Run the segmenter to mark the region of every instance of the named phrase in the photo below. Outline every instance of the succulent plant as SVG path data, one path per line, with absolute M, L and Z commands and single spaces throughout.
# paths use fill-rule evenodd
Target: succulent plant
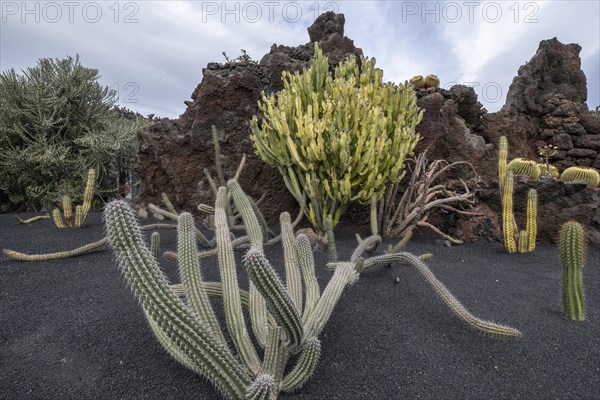
M 575 167 L 570 167 L 564 170 L 560 177 L 561 180 L 565 182 L 584 181 L 590 185 L 594 186 L 598 186 L 600 183 L 600 175 L 596 169 L 588 167 L 583 167 L 573 166 Z
M 412 77 L 409 82 L 414 88 L 418 90 L 421 89 L 425 88 L 425 80 L 423 76 L 421 75 L 417 75 L 413 77 Z
M 425 88 L 438 88 L 440 85 L 440 80 L 436 75 L 430 74 L 431 75 L 427 75 L 424 79 L 424 84 Z
M 560 175 L 559 171 L 558 170 L 555 166 L 547 164 L 542 163 L 538 163 L 538 167 L 540 168 L 541 176 L 549 176 L 553 178 L 558 179 Z
M 59 228 L 73 227 L 80 228 L 84 226 L 88 214 L 91 208 L 95 186 L 96 177 L 96 173 L 94 169 L 90 169 L 88 172 L 88 176 L 84 193 L 83 204 L 82 206 L 77 206 L 75 214 L 74 216 L 71 199 L 68 195 L 63 196 L 63 207 L 64 219 L 58 208 L 54 209 L 52 214 L 55 225 Z
M 566 315 L 573 320 L 580 321 L 585 320 L 583 277 L 583 268 L 585 260 L 586 241 L 584 228 L 577 221 L 570 221 L 565 223 L 561 226 L 559 238 L 559 248 L 563 271 L 562 274 L 562 290 L 563 310 Z
M 512 171 L 514 175 L 525 175 L 532 179 L 539 179 L 541 172 L 537 162 L 535 161 L 522 158 L 515 158 L 509 162 L 507 166 L 507 170 Z

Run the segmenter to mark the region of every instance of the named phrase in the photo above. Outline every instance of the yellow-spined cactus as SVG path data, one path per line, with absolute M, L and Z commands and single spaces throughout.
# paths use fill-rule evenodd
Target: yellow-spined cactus
M 565 182 L 584 181 L 590 185 L 594 186 L 598 186 L 600 183 L 600 174 L 594 168 L 574 166 L 569 168 L 565 169 L 561 175 L 560 179 Z
M 252 138 L 257 154 L 267 163 L 277 167 L 291 193 L 300 202 L 304 190 L 309 198 L 307 215 L 314 226 L 321 231 L 325 231 L 324 218 L 331 214 L 331 223 L 334 227 L 347 206 L 354 201 L 368 203 L 373 192 L 380 198 L 388 183 L 399 181 L 403 175 L 405 157 L 411 154 L 419 138 L 414 129 L 422 117 L 422 113 L 417 107 L 414 92 L 408 83 L 399 86 L 382 81 L 382 71 L 375 68 L 375 60 L 363 58 L 359 67 L 355 58 L 350 57 L 336 68 L 333 77 L 329 72 L 329 63 L 316 43 L 315 58 L 311 67 L 303 73 L 283 73 L 284 88 L 275 96 L 263 94 L 259 106 L 264 118 L 260 125 L 256 116 L 251 120 Z
M 534 189 L 530 189 L 528 193 L 527 207 L 526 212 L 526 231 L 528 244 L 527 251 L 533 251 L 535 250 L 537 234 L 537 206 L 538 202 L 537 191 Z
M 94 168 L 88 171 L 88 175 L 84 193 L 83 204 L 76 206 L 75 213 L 73 215 L 72 202 L 69 196 L 63 196 L 63 207 L 64 219 L 58 208 L 53 210 L 53 218 L 55 225 L 59 228 L 73 227 L 78 228 L 82 227 L 84 224 L 90 209 L 91 209 L 94 191 L 95 187 L 96 175 Z
M 425 88 L 438 88 L 440 85 L 440 79 L 435 75 L 432 74 L 428 75 L 424 78 Z
M 547 165 L 543 163 L 537 163 L 538 167 L 540 168 L 541 176 L 546 176 L 548 175 L 553 178 L 558 179 L 560 175 L 559 171 L 558 170 L 555 166 L 551 165 Z
M 537 179 L 540 177 L 541 173 L 540 167 L 539 167 L 537 162 L 535 161 L 522 158 L 515 158 L 509 162 L 506 169 L 512 171 L 514 175 L 525 175 L 532 179 Z
M 506 178 L 507 166 L 508 144 L 506 136 L 501 136 L 499 140 L 499 147 L 498 166 L 499 188 L 500 194 L 502 198 L 503 195 L 504 182 Z
M 412 77 L 409 82 L 416 90 L 425 88 L 425 80 L 423 76 L 421 75 L 417 75 L 413 77 Z
M 513 205 L 513 173 L 508 170 L 504 183 L 504 188 L 502 194 L 502 222 L 504 241 L 505 248 L 510 253 L 517 251 L 517 245 L 515 239 L 515 232 L 517 229 L 514 222 Z

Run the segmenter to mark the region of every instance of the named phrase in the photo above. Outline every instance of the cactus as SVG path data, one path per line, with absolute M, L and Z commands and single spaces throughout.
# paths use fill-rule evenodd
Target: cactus
M 563 311 L 571 320 L 581 321 L 585 320 L 583 280 L 583 270 L 585 255 L 586 242 L 584 229 L 578 222 L 570 221 L 561 226 L 559 238 L 559 248 L 562 265 L 562 289 Z
M 324 217 L 331 216 L 330 222 L 333 229 L 349 204 L 355 200 L 367 204 L 373 191 L 379 197 L 389 182 L 398 182 L 403 176 L 405 158 L 412 153 L 419 137 L 414 128 L 423 116 L 417 107 L 415 94 L 408 84 L 400 86 L 382 83 L 382 71 L 375 69 L 375 59 L 362 59 L 359 65 L 354 57 L 350 57 L 336 68 L 332 77 L 329 72 L 329 62 L 315 42 L 315 58 L 311 67 L 302 74 L 283 73 L 284 88 L 275 95 L 263 94 L 259 107 L 264 117 L 261 127 L 256 116 L 251 120 L 252 139 L 257 155 L 268 164 L 278 168 L 288 189 L 299 202 L 304 190 L 309 197 L 307 216 L 318 232 L 325 232 Z
M 521 230 L 520 232 L 519 230 L 518 241 L 518 252 L 523 253 L 524 253 L 528 251 L 528 234 L 526 230 Z
M 506 250 L 510 253 L 517 251 L 517 246 L 515 240 L 515 232 L 517 229 L 514 222 L 513 207 L 513 172 L 508 171 L 503 185 L 502 202 L 502 220 L 504 243 Z
M 503 197 L 504 189 L 504 183 L 506 178 L 507 166 L 508 144 L 507 140 L 505 136 L 501 136 L 499 140 L 499 152 L 498 163 L 499 185 L 499 190 L 501 198 Z
M 68 195 L 63 196 L 63 208 L 64 218 L 62 217 L 58 208 L 53 210 L 53 218 L 55 225 L 59 228 L 73 227 L 80 228 L 84 226 L 88 214 L 91 208 L 95 186 L 96 174 L 94 169 L 89 169 L 83 200 L 83 205 L 76 207 L 74 216 L 71 199 Z
M 430 74 L 431 75 L 427 75 L 424 79 L 424 87 L 427 88 L 438 88 L 440 85 L 440 80 L 436 75 Z
M 410 80 L 409 83 L 417 90 L 425 88 L 425 80 L 423 76 L 421 75 L 415 75 L 417 76 L 413 76 Z
M 561 180 L 565 182 L 584 181 L 592 186 L 598 186 L 600 183 L 600 175 L 597 170 L 593 168 L 583 167 L 576 167 L 570 167 L 564 170 L 560 177 Z
M 20 224 L 27 224 L 32 223 L 38 221 L 42 219 L 47 219 L 51 217 L 47 214 L 44 215 L 38 216 L 37 216 L 27 219 L 22 219 L 16 215 L 15 218 Z
M 541 170 L 536 161 L 529 160 L 521 158 L 515 158 L 508 163 L 507 168 L 508 171 L 512 171 L 514 175 L 525 175 L 532 179 L 538 179 L 541 174 Z
M 538 204 L 537 191 L 534 189 L 530 189 L 528 193 L 527 205 L 526 214 L 526 231 L 528 246 L 526 250 L 530 252 L 535 250 L 536 243 L 537 229 L 537 202 Z

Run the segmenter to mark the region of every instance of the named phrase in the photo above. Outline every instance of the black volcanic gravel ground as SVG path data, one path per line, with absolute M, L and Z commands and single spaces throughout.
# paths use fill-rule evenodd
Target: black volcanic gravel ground
M 409 266 L 396 266 L 365 272 L 357 283 L 346 290 L 321 336 L 323 354 L 314 376 L 301 390 L 281 398 L 290 399 L 600 399 L 600 249 L 589 247 L 585 273 L 587 322 L 572 322 L 561 316 L 561 269 L 554 245 L 539 245 L 535 253 L 509 256 L 498 242 L 445 247 L 421 240 L 410 243 L 409 250 L 416 253 L 432 252 L 435 257 L 427 262 L 433 271 L 474 315 L 519 328 L 524 337 L 514 340 L 499 339 L 474 332 L 455 318 L 415 269 Z M 150 399 L 154 400 L 217 399 L 219 395 L 208 383 L 172 360 L 155 340 L 134 297 L 126 285 L 110 252 L 106 249 L 75 258 L 30 264 L 0 257 L 0 399 L 78 399 Z M 29 252 L 47 252 L 65 250 L 100 239 L 103 235 L 100 213 L 94 213 L 85 229 L 56 229 L 50 220 L 20 226 L 11 214 L 0 215 L 0 247 Z M 350 233 L 338 232 L 338 253 L 347 259 L 356 244 Z M 325 252 L 316 256 L 319 283 L 323 289 L 331 274 L 324 269 Z M 175 249 L 175 231 L 161 231 L 162 249 Z M 279 244 L 265 251 L 275 265 L 282 257 Z M 178 281 L 175 264 L 165 260 L 162 264 L 173 281 Z M 207 279 L 217 279 L 215 262 L 205 265 L 204 274 Z

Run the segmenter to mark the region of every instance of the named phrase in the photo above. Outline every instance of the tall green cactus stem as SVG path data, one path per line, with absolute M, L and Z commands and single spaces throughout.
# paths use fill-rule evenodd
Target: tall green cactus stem
M 580 180 L 585 182 L 592 186 L 598 186 L 600 183 L 600 175 L 597 170 L 593 168 L 585 167 L 580 167 L 576 166 L 574 167 L 570 167 L 564 170 L 560 177 L 561 180 L 565 182 L 571 182 Z
M 86 187 L 84 191 L 84 195 L 82 209 L 81 225 L 77 226 L 81 227 L 84 225 L 90 210 L 91 210 L 93 200 L 93 196 L 95 188 L 96 178 L 96 172 L 93 168 L 88 171 L 87 183 L 86 181 Z
M 393 247 L 389 253 L 398 253 L 403 251 L 406 247 L 413 235 L 413 230 L 410 230 L 403 236 L 397 244 L 397 245 Z
M 519 233 L 518 238 L 518 252 L 523 253 L 527 252 L 528 250 L 528 235 L 527 231 L 523 230 L 522 229 Z
M 370 215 L 371 233 L 374 236 L 379 234 L 378 228 L 377 213 L 377 195 L 374 191 L 371 195 Z
M 286 347 L 291 353 L 295 353 L 299 350 L 303 340 L 303 331 L 301 319 L 288 292 L 276 274 L 276 272 L 262 253 L 254 248 L 251 248 L 246 254 L 244 258 L 244 263 L 247 269 L 249 277 L 270 306 L 273 314 L 279 325 L 283 328 L 286 335 Z
M 526 230 L 528 238 L 528 247 L 527 251 L 531 252 L 535 250 L 537 233 L 537 210 L 538 200 L 537 191 L 534 189 L 530 189 L 528 193 L 528 198 L 526 216 Z
M 321 344 L 317 337 L 311 337 L 305 340 L 304 348 L 298 361 L 294 369 L 282 380 L 282 390 L 286 392 L 295 390 L 303 386 L 303 385 L 313 373 L 318 363 L 321 352 Z
M 295 241 L 293 230 L 291 223 L 290 213 L 284 212 L 280 214 L 280 219 L 282 242 L 284 253 L 284 259 L 286 278 L 286 286 L 298 313 L 302 312 L 303 301 L 302 282 L 302 278 L 298 260 L 298 255 L 296 250 Z
M 202 374 L 208 379 L 227 397 L 237 399 L 243 398 L 252 383 L 244 368 L 213 334 L 209 325 L 198 319 L 195 313 L 183 305 L 171 290 L 164 275 L 144 242 L 132 209 L 123 201 L 113 201 L 106 206 L 104 214 L 107 228 L 108 236 L 124 274 L 145 311 L 172 342 L 174 346 L 191 361 Z
M 179 215 L 178 229 L 178 260 L 181 280 L 186 290 L 186 296 L 192 308 L 198 315 L 201 320 L 207 322 L 214 336 L 226 347 L 226 342 L 215 315 L 211 307 L 208 296 L 206 293 L 201 273 L 201 266 L 198 257 L 198 253 L 196 245 L 196 240 L 194 236 L 194 219 L 190 213 L 185 212 Z
M 525 175 L 532 179 L 537 179 L 541 176 L 541 171 L 536 161 L 519 158 L 515 158 L 508 163 L 507 167 L 507 171 L 512 171 L 514 175 Z
M 263 363 L 260 372 L 262 374 L 267 374 L 273 377 L 275 382 L 275 389 L 270 396 L 274 399 L 276 399 L 278 394 L 278 389 L 283 378 L 283 372 L 289 355 L 284 344 L 285 336 L 283 328 L 276 326 L 268 328 L 267 345 L 264 352 Z
M 242 310 L 242 301 L 239 288 L 234 254 L 229 232 L 226 213 L 227 199 L 227 190 L 224 186 L 218 189 L 215 207 L 215 216 L 216 240 L 218 251 L 218 261 L 220 274 L 223 287 L 223 298 L 225 313 L 226 325 L 231 336 L 235 347 L 239 355 L 241 360 L 253 373 L 257 373 L 260 367 L 260 361 L 250 337 L 247 331 L 245 320 Z
M 157 232 L 153 232 L 151 236 L 151 250 L 152 254 L 157 262 L 159 261 L 160 257 L 160 234 Z
M 506 174 L 506 178 L 504 181 L 504 186 L 502 194 L 502 213 L 504 244 L 505 248 L 509 253 L 513 253 L 517 251 L 517 246 L 515 240 L 515 231 L 513 209 L 513 173 L 509 170 Z
M 562 276 L 562 290 L 563 310 L 566 315 L 573 320 L 580 321 L 585 320 L 584 298 L 583 277 L 583 268 L 585 260 L 586 243 L 584 227 L 576 221 L 569 221 L 561 226 L 559 238 L 559 248 L 563 271 Z
M 508 144 L 507 139 L 504 135 L 499 138 L 499 147 L 498 168 L 499 186 L 499 190 L 501 197 L 503 197 L 504 191 L 504 185 L 506 177 L 507 169 Z
M 319 300 L 320 294 L 320 289 L 315 274 L 315 267 L 314 258 L 311 246 L 310 241 L 306 235 L 300 233 L 295 240 L 296 251 L 298 256 L 299 267 L 302 273 L 306 288 L 306 295 L 302 319 L 303 323 L 306 323 Z
M 249 202 L 256 217 L 260 227 L 263 234 L 263 239 L 265 243 L 269 239 L 269 235 L 270 229 L 269 231 L 268 225 L 264 216 L 257 205 L 255 201 L 249 196 L 247 196 Z
M 263 249 L 263 235 L 256 217 L 249 202 L 248 198 L 242 190 L 237 181 L 231 179 L 227 184 L 228 191 L 231 193 L 234 203 L 241 215 L 247 230 L 247 234 L 252 247 L 262 253 Z M 266 324 L 266 305 L 265 300 L 255 286 L 251 281 L 249 290 L 251 303 L 251 321 L 253 330 L 258 342 L 265 348 L 267 335 Z
M 213 142 L 215 150 L 215 163 L 217 171 L 217 175 L 218 181 L 220 186 L 225 186 L 226 182 L 224 176 L 222 165 L 219 137 L 216 127 L 213 124 L 211 127 Z
M 305 338 L 318 337 L 326 323 L 328 321 L 335 306 L 339 300 L 344 289 L 348 285 L 353 282 L 356 278 L 354 267 L 354 263 L 350 262 L 339 262 L 333 275 L 323 292 L 315 308 L 305 324 L 304 330 Z
M 84 222 L 83 207 L 82 205 L 77 205 L 75 211 L 75 226 L 78 227 L 82 227 Z
M 67 226 L 72 227 L 74 226 L 73 213 L 72 206 L 72 202 L 70 197 L 65 195 L 62 199 L 63 205 L 63 207 L 64 219 Z
M 60 211 L 57 207 L 56 209 L 54 209 L 52 214 L 54 223 L 59 228 L 65 228 L 67 227 L 65 223 L 62 218 Z
M 337 262 L 338 260 L 337 251 L 334 233 L 329 217 L 325 217 L 324 224 L 326 230 L 327 240 L 327 245 L 329 258 L 329 262 Z
M 442 282 L 438 280 L 425 263 L 420 258 L 409 253 L 401 252 L 403 253 L 388 254 L 370 258 L 365 261 L 363 269 L 369 269 L 376 266 L 389 265 L 395 262 L 414 266 L 425 278 L 437 294 L 451 310 L 453 313 L 472 327 L 484 333 L 505 337 L 517 337 L 522 335 L 517 329 L 506 326 L 479 319 L 470 313 L 454 296 L 445 286 Z

